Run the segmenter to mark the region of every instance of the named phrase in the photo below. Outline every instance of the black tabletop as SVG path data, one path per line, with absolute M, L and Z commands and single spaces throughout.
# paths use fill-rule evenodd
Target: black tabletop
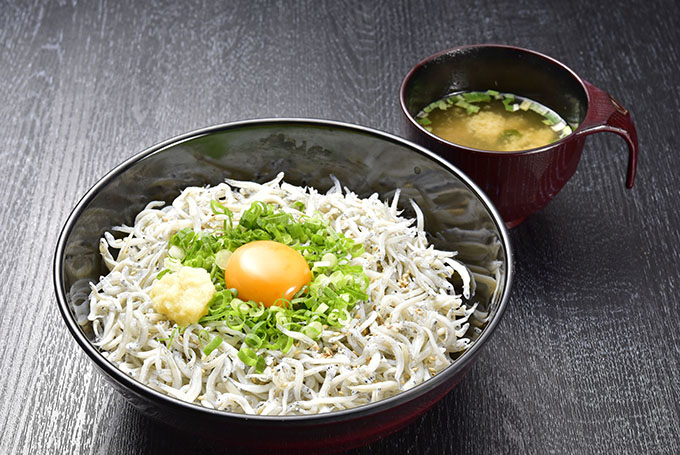
M 505 43 L 541 51 L 563 62 L 588 81 L 612 94 L 632 112 L 639 135 L 640 155 L 636 185 L 631 191 L 623 186 L 628 150 L 618 135 L 600 134 L 588 137 L 577 173 L 549 205 L 510 232 L 515 252 L 516 278 L 507 310 L 495 334 L 466 378 L 428 413 L 400 431 L 351 454 L 548 453 L 680 453 L 680 321 L 676 293 L 679 289 L 678 138 L 679 5 L 672 0 L 622 2 L 521 0 L 507 1 L 305 1 L 63 2 L 58 1 L 0 2 L 0 182 L 2 275 L 0 287 L 0 453 L 223 453 L 229 448 L 212 446 L 147 418 L 134 409 L 102 379 L 68 333 L 58 313 L 51 281 L 51 259 L 61 226 L 79 197 L 109 169 L 147 146 L 195 128 L 242 119 L 269 117 L 307 117 L 340 120 L 403 135 L 398 99 L 399 84 L 411 66 L 436 51 L 464 44 Z

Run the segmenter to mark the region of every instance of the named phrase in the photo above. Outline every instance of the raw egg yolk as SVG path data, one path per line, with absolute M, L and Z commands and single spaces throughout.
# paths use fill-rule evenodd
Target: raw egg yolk
M 276 302 L 283 298 L 289 301 L 302 287 L 310 282 L 312 277 L 308 264 L 301 254 L 292 248 L 279 242 L 262 240 L 250 242 L 236 249 L 230 257 L 225 268 L 225 282 L 228 288 L 235 288 L 238 292 L 238 297 L 243 300 L 252 300 L 256 302 L 261 302 L 264 306 L 269 307 L 275 304 L 283 306 L 284 302 Z

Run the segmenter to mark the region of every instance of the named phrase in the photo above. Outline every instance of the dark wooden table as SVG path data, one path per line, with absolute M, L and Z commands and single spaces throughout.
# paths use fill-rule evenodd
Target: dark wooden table
M 405 429 L 352 454 L 533 453 L 604 454 L 617 453 L 680 453 L 680 319 L 678 305 L 680 252 L 678 94 L 680 8 L 675 0 L 624 2 L 519 0 L 439 2 L 431 1 L 224 2 L 70 2 L 0 2 L 0 233 L 0 453 L 221 453 L 229 449 L 208 446 L 142 416 L 105 383 L 65 329 L 57 310 L 52 284 L 51 260 L 58 233 L 72 207 L 93 183 L 115 165 L 149 145 L 196 128 L 240 119 L 291 116 L 323 118 L 360 124 L 402 134 L 397 93 L 402 78 L 412 65 L 436 51 L 462 44 L 497 42 L 531 48 L 556 57 L 593 84 L 610 92 L 631 110 L 641 139 L 637 186 L 629 192 L 623 184 L 627 153 L 624 142 L 612 134 L 589 137 L 578 172 L 552 203 L 510 233 L 516 254 L 516 279 L 505 318 L 470 373 L 439 405 Z

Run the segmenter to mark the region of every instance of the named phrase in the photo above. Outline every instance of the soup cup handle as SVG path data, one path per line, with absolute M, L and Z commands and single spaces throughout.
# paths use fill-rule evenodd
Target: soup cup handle
M 585 136 L 599 132 L 611 132 L 619 135 L 624 138 L 628 145 L 629 155 L 626 182 L 626 188 L 633 188 L 636 171 L 638 154 L 638 142 L 637 133 L 629 111 L 618 102 L 608 93 L 584 81 L 589 97 L 589 106 L 587 116 L 574 134 L 580 136 Z

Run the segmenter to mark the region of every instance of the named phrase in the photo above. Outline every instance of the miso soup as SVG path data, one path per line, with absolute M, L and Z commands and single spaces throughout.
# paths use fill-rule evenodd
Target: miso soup
M 427 106 L 416 116 L 416 120 L 430 132 L 448 141 L 471 148 L 496 151 L 515 151 L 535 148 L 547 145 L 571 134 L 572 127 L 556 113 L 547 107 L 527 98 L 508 93 L 502 93 L 492 90 L 484 92 L 475 91 L 454 93 L 432 103 Z

